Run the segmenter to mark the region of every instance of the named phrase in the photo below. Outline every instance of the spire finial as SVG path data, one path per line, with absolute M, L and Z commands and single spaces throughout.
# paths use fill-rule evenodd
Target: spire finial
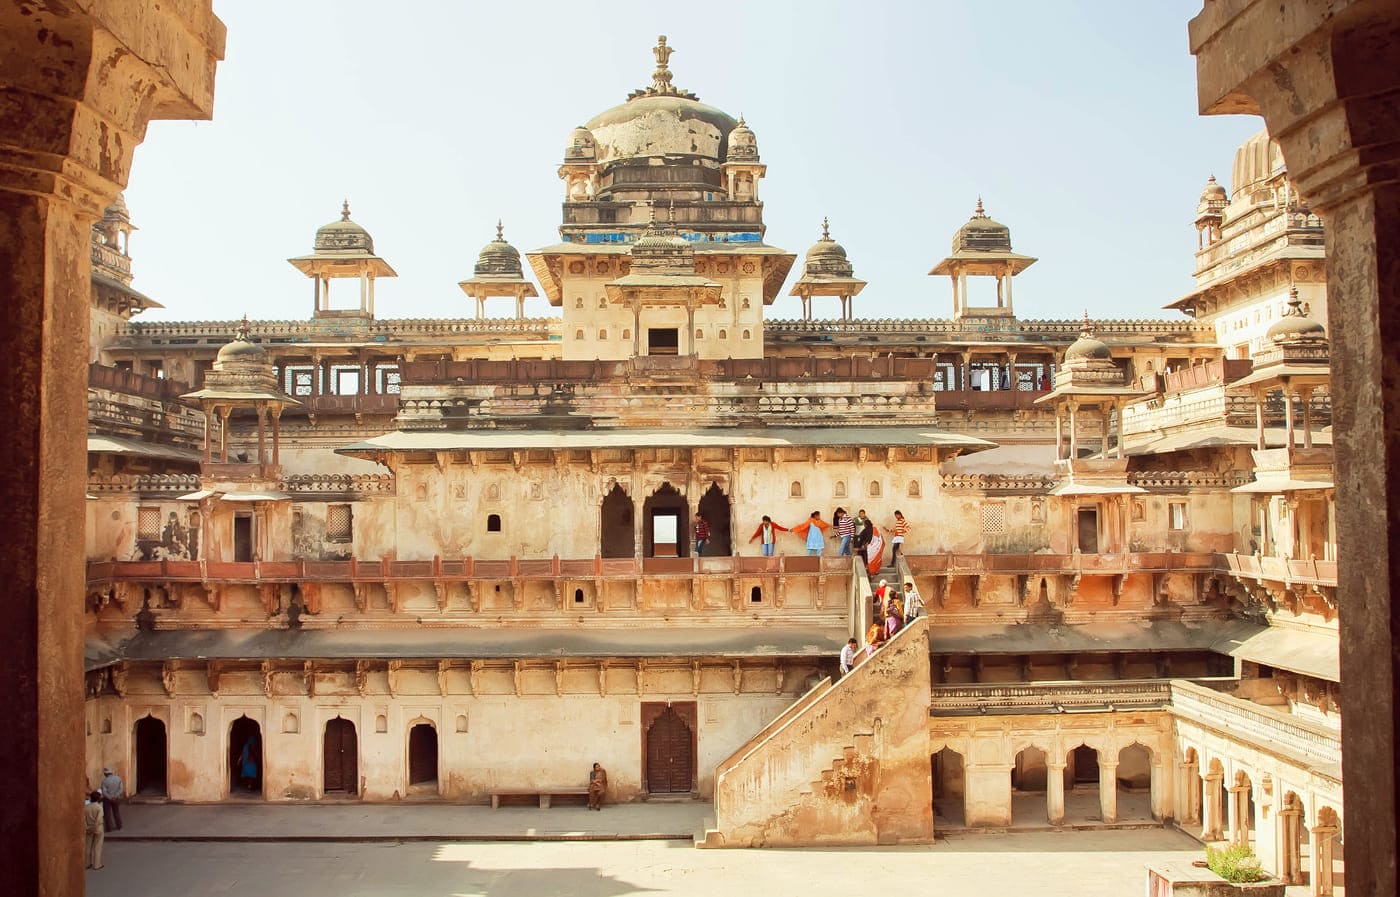
M 1288 309 L 1284 314 L 1285 317 L 1289 316 L 1306 317 L 1302 307 L 1303 304 L 1299 296 L 1296 284 L 1291 284 L 1288 294 Z
M 667 39 L 664 34 L 657 37 L 657 44 L 652 51 L 656 61 L 656 68 L 653 74 L 653 89 L 660 93 L 670 93 L 675 91 L 671 86 L 672 74 L 667 65 L 673 49 L 667 45 Z
M 504 242 L 503 233 L 503 227 L 502 220 L 498 218 L 498 221 L 496 227 L 496 241 L 500 242 Z
M 985 216 L 982 197 L 979 194 L 977 201 L 974 216 Z
M 742 112 L 737 123 L 737 127 L 746 127 L 745 119 Z
M 1086 338 L 1092 336 L 1092 330 L 1088 313 L 1086 308 L 1083 312 L 1081 331 L 1081 336 Z
M 235 337 L 235 341 L 249 342 L 249 320 L 245 312 L 236 330 Z
M 829 240 L 829 219 L 824 216 L 822 224 L 822 240 Z
M 348 198 L 343 200 L 342 209 L 342 221 L 350 221 L 350 209 L 348 203 Z

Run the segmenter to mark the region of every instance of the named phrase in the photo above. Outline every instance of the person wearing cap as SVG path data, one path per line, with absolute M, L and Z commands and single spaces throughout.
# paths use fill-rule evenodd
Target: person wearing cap
M 99 785 L 104 816 L 105 831 L 121 830 L 122 826 L 120 807 L 121 799 L 123 795 L 123 784 L 121 778 L 115 774 L 111 767 L 103 767 L 104 777 Z
M 923 600 L 912 579 L 904 581 L 904 599 L 905 619 L 906 623 L 913 622 L 923 611 Z

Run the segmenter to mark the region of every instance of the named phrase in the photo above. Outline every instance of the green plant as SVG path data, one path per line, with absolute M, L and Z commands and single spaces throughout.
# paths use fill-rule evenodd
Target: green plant
M 1262 868 L 1259 860 L 1250 847 L 1237 844 L 1221 849 L 1206 847 L 1207 866 L 1211 871 L 1232 883 L 1247 883 L 1263 881 L 1269 877 Z

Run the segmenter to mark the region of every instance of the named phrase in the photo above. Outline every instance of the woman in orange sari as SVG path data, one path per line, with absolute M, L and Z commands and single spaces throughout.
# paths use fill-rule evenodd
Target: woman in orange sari
M 870 539 L 865 548 L 865 556 L 867 560 L 867 569 L 869 574 L 874 575 L 881 569 L 884 540 L 878 528 L 872 524 Z

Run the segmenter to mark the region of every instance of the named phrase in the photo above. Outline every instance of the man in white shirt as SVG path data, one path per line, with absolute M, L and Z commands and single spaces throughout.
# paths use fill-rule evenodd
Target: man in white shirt
M 854 638 L 850 638 L 847 643 L 843 648 L 840 655 L 840 672 L 843 677 L 850 673 L 855 664 L 858 651 L 858 641 Z
M 922 615 L 924 603 L 912 580 L 905 580 L 904 585 L 904 607 L 906 624 L 913 621 L 916 617 Z

